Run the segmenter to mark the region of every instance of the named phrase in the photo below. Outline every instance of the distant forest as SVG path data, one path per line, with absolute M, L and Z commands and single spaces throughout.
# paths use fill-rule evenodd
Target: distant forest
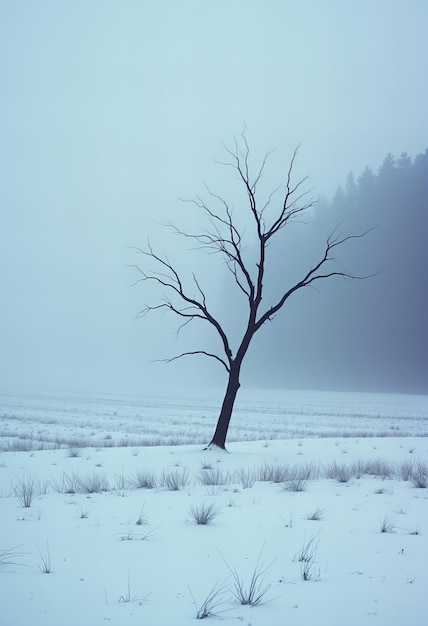
M 283 239 L 281 246 L 272 250 L 270 259 L 272 280 L 269 288 L 275 292 L 275 283 L 282 282 L 295 272 L 299 275 L 299 256 L 303 267 L 320 251 L 320 234 L 324 239 L 334 227 L 345 234 L 358 233 L 373 228 L 364 238 L 353 241 L 344 254 L 337 255 L 338 268 L 361 274 L 377 273 L 374 277 L 361 281 L 331 280 L 318 285 L 319 289 L 297 294 L 275 321 L 257 339 L 247 373 L 251 384 L 293 388 L 428 393 L 428 150 L 412 159 L 406 152 L 397 157 L 388 153 L 376 173 L 368 166 L 357 177 L 351 172 L 331 201 L 320 199 L 315 212 L 313 224 L 297 224 Z

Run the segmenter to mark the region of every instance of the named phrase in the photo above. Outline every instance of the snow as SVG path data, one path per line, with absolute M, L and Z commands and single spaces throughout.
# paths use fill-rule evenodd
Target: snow
M 197 609 L 216 584 L 225 586 L 219 615 L 207 618 L 215 623 L 261 626 L 306 625 L 316 622 L 330 625 L 425 626 L 427 618 L 426 561 L 428 554 L 428 492 L 400 476 L 400 468 L 428 463 L 428 397 L 361 394 L 255 393 L 244 395 L 233 417 L 228 451 L 202 449 L 215 427 L 216 402 L 212 400 L 45 396 L 1 397 L 0 466 L 0 601 L 2 626 L 76 626 L 144 624 L 154 626 L 195 624 Z M 260 580 L 261 588 L 269 587 L 258 606 L 241 606 L 233 595 L 234 571 L 247 588 L 258 563 L 265 570 Z M 304 491 L 287 490 L 289 483 L 266 481 L 267 470 L 276 467 L 304 473 Z M 331 464 L 348 468 L 357 462 L 366 462 L 380 471 L 353 476 L 346 483 L 325 476 Z M 196 525 L 190 508 L 212 503 L 220 513 L 207 525 Z M 303 580 L 299 554 L 310 539 L 315 549 L 308 580 Z M 163 476 L 175 476 L 187 483 L 175 492 L 160 484 Z M 146 473 L 158 481 L 153 489 L 136 488 L 137 476 Z M 33 487 L 31 506 L 23 507 L 19 497 L 25 484 Z M 107 490 L 93 494 L 81 492 L 98 478 Z M 180 445 L 152 445 L 168 437 Z M 152 446 L 133 445 L 145 438 Z M 214 476 L 221 485 L 205 485 Z M 42 572 L 50 559 L 50 573 Z M 385 522 L 391 532 L 380 532 Z

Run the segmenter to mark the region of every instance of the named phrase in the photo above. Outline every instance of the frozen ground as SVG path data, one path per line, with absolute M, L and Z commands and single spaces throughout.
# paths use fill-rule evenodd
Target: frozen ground
M 57 395 L 21 396 L 0 396 L 0 449 L 19 450 L 73 445 L 82 446 L 121 446 L 198 443 L 206 443 L 211 438 L 218 413 L 221 396 L 221 391 L 213 399 L 207 393 L 203 399 L 106 396 L 92 396 L 66 397 Z M 428 436 L 428 398 L 424 396 L 314 392 L 250 390 L 242 389 L 240 393 L 228 437 L 228 441 L 243 441 L 321 436 Z
M 0 398 L 0 623 L 4 626 L 85 626 L 141 624 L 167 626 L 191 624 L 215 584 L 212 623 L 271 626 L 320 624 L 346 626 L 423 626 L 427 623 L 426 564 L 428 553 L 428 397 L 348 394 L 254 392 L 243 394 L 232 422 L 229 452 L 201 450 L 215 426 L 217 403 L 209 401 L 95 397 L 66 398 L 49 396 Z M 253 575 L 255 597 L 261 596 L 259 605 L 242 605 L 236 597 L 249 591 Z M 206 526 L 195 522 L 210 505 L 213 518 Z M 165 440 L 172 445 L 153 445 Z

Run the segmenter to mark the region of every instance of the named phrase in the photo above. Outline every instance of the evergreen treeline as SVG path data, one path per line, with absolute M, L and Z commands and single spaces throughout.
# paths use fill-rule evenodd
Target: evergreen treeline
M 428 150 L 412 159 L 406 152 L 396 158 L 389 153 L 375 173 L 368 167 L 357 177 L 350 173 L 331 201 L 321 200 L 317 209 L 316 222 L 337 225 L 340 232 L 355 233 L 374 227 L 365 237 L 351 243 L 345 257 L 342 253 L 338 259 L 341 268 L 360 274 L 378 273 L 374 277 L 344 285 L 341 281 L 327 281 L 319 286 L 319 291 L 296 298 L 258 341 L 249 373 L 253 384 L 257 383 L 293 387 L 428 393 Z M 309 225 L 301 225 L 298 234 L 273 253 L 275 270 L 272 283 L 283 280 L 292 266 L 299 247 L 307 255 L 309 249 L 317 246 L 316 237 L 305 230 Z M 263 374 L 260 380 L 260 360 L 264 361 Z

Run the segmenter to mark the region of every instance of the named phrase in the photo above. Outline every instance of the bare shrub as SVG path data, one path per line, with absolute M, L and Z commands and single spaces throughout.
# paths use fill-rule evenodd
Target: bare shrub
M 70 475 L 64 472 L 61 479 L 51 479 L 50 483 L 51 485 L 57 493 L 70 494 L 75 494 L 77 491 L 77 478 L 74 474 Z
M 189 586 L 189 592 L 196 610 L 196 614 L 195 615 L 196 619 L 202 619 L 215 616 L 229 609 L 219 609 L 226 603 L 226 598 L 229 594 L 228 590 L 225 584 L 220 584 L 217 582 L 209 592 L 201 604 L 198 605 Z
M 383 480 L 393 478 L 395 473 L 394 468 L 392 464 L 382 460 L 376 459 L 378 460 L 367 461 L 366 466 L 366 474 L 374 476 Z
M 134 477 L 130 481 L 131 487 L 142 489 L 154 489 L 157 485 L 157 480 L 154 472 L 148 470 L 140 469 L 136 471 Z
M 90 446 L 91 442 L 89 438 L 75 436 L 69 439 L 62 440 L 60 445 L 66 445 L 68 450 L 79 450 L 79 448 L 85 448 Z
M 188 512 L 194 522 L 199 525 L 206 525 L 213 521 L 217 516 L 221 514 L 221 509 L 212 503 L 203 503 L 191 506 L 188 510 Z
M 359 479 L 368 474 L 369 473 L 368 471 L 367 462 L 362 460 L 358 460 L 354 462 L 353 462 L 351 466 L 352 475 L 356 478 Z
M 82 453 L 80 449 L 77 447 L 71 446 L 67 448 L 67 453 L 68 457 L 72 458 L 76 458 L 80 457 Z
M 36 479 L 30 476 L 22 478 L 14 488 L 14 492 L 20 503 L 23 508 L 30 508 L 34 497 L 36 493 Z
M 241 484 L 242 488 L 245 489 L 252 488 L 258 477 L 254 469 L 250 468 L 245 469 L 241 469 L 237 470 L 234 474 L 234 478 L 233 480 Z
M 411 479 L 414 468 L 414 459 L 402 461 L 400 464 L 397 464 L 396 469 L 396 473 L 399 479 L 406 481 L 410 481 Z
M 347 483 L 352 477 L 353 473 L 352 469 L 349 465 L 343 464 L 339 464 L 335 461 L 329 464 L 324 467 L 324 471 L 326 478 L 333 479 L 340 483 Z
M 395 529 L 395 526 L 393 522 L 392 523 L 386 515 L 381 521 L 380 524 L 380 532 L 383 533 L 394 533 Z
M 309 481 L 318 478 L 320 475 L 320 470 L 319 466 L 314 463 L 310 462 L 302 465 L 298 465 L 291 468 L 289 470 L 288 480 L 304 480 Z
M 301 478 L 295 478 L 297 479 L 292 479 L 287 481 L 284 488 L 288 491 L 293 492 L 302 492 L 306 490 L 307 486 L 307 481 Z
M 162 473 L 158 483 L 160 487 L 170 491 L 178 491 L 185 488 L 189 486 L 190 482 L 190 478 L 188 470 L 176 470 L 168 472 L 165 469 Z
M 140 510 L 140 512 L 137 517 L 135 522 L 137 526 L 147 525 L 149 524 L 147 516 L 145 509 L 145 505 L 143 505 Z
M 82 507 L 81 510 L 79 517 L 81 519 L 87 519 L 89 515 L 89 508 L 87 507 Z
M 85 494 L 100 493 L 104 492 L 111 491 L 111 488 L 108 482 L 106 477 L 102 474 L 95 472 L 91 473 L 93 474 L 89 474 L 84 477 L 80 476 L 73 476 L 75 482 L 76 488 L 76 492 Z
M 115 484 L 114 488 L 117 490 L 122 491 L 127 489 L 130 483 L 131 482 L 127 479 L 126 479 L 123 473 L 122 471 L 122 473 L 115 476 Z
M 13 437 L 12 439 L 8 439 L 8 441 L 4 444 L 3 449 L 5 451 L 21 452 L 28 451 L 32 451 L 36 449 L 44 449 L 40 448 L 38 443 L 33 441 L 33 439 L 24 439 Z
M 285 482 L 287 480 L 289 473 L 289 466 L 281 464 L 272 464 L 266 463 L 260 467 L 258 474 L 258 480 L 265 482 L 272 482 L 276 484 Z
M 246 584 L 243 578 L 241 578 L 236 569 L 231 567 L 221 555 L 226 566 L 232 575 L 233 585 L 232 594 L 241 605 L 258 606 L 267 602 L 265 598 L 266 594 L 270 588 L 272 583 L 265 583 L 264 575 L 271 566 L 272 562 L 266 567 L 260 560 L 261 553 L 260 552 L 248 583 Z
M 232 478 L 229 473 L 224 474 L 221 470 L 217 469 L 207 469 L 200 472 L 199 477 L 199 481 L 201 485 L 208 486 L 214 486 L 230 484 L 232 482 Z
M 308 520 L 315 521 L 319 521 L 323 519 L 326 511 L 326 510 L 327 509 L 318 507 L 311 513 L 307 513 L 305 517 Z
M 424 461 L 418 461 L 415 465 L 411 475 L 411 480 L 414 486 L 418 488 L 427 488 L 428 484 L 428 462 Z

